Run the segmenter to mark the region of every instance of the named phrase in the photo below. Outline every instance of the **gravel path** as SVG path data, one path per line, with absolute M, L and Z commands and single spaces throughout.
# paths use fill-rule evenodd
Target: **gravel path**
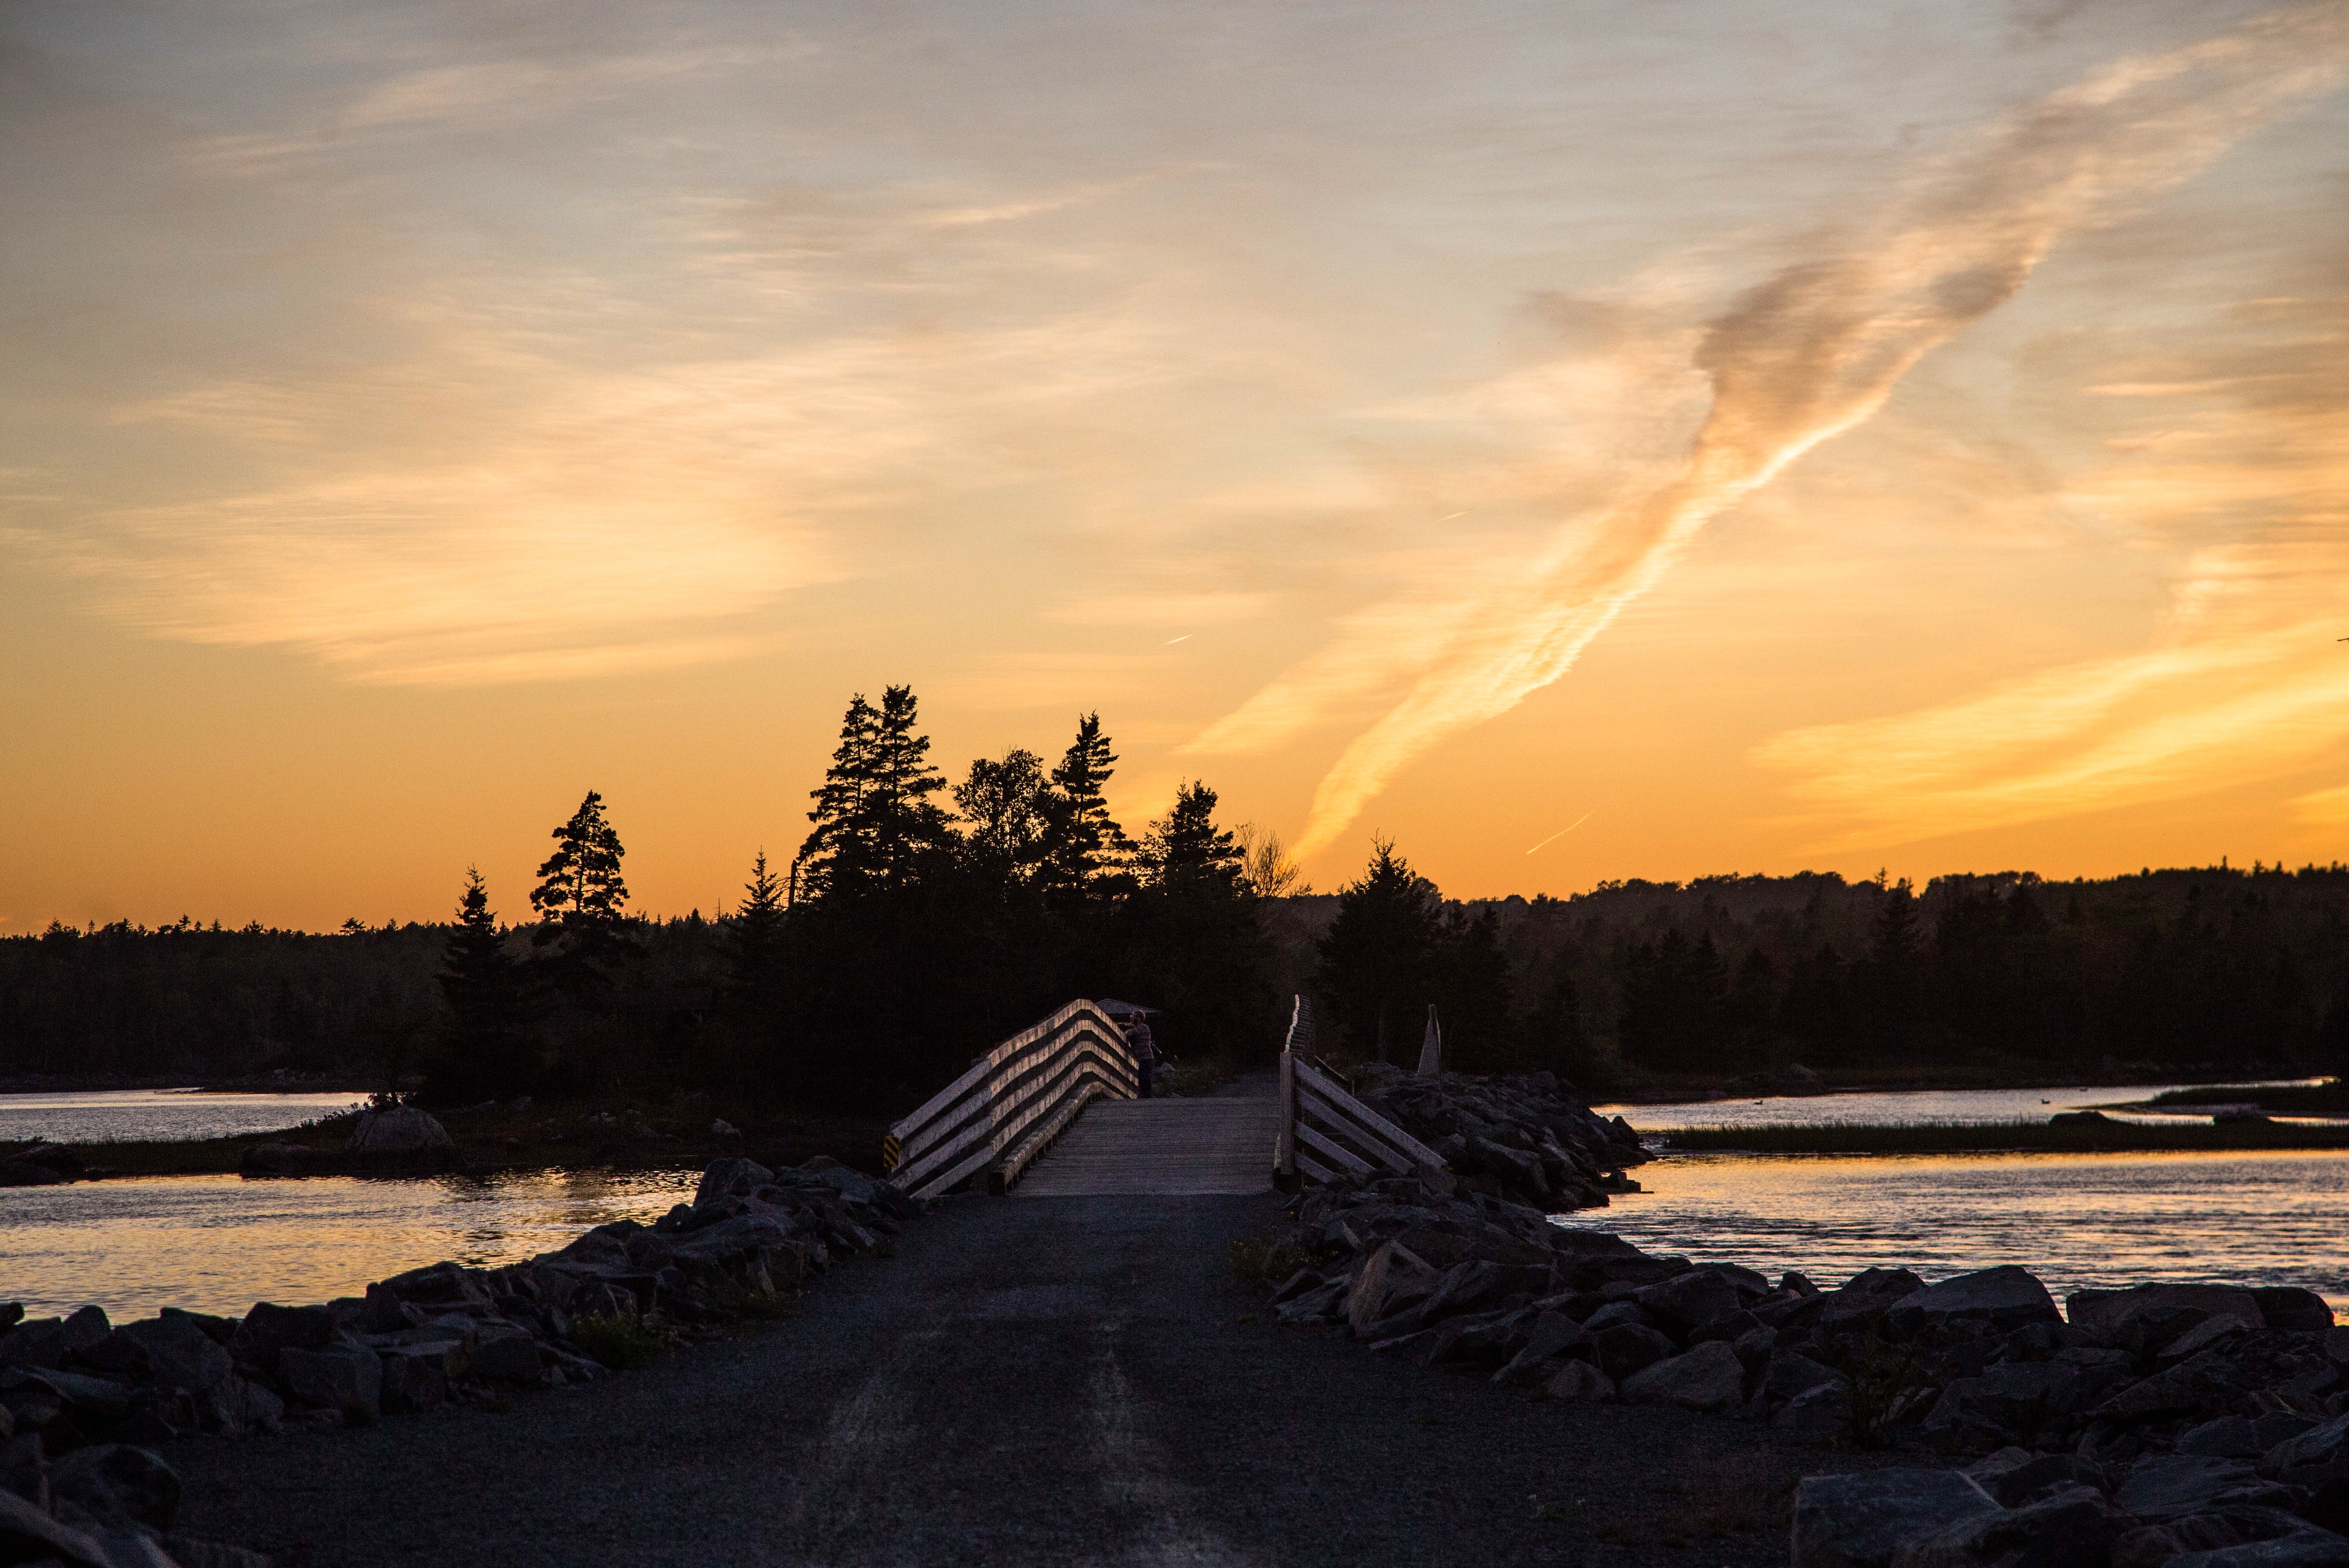
M 1470 1377 L 1379 1358 L 1324 1333 L 1247 1322 L 1259 1308 L 1231 1281 L 1227 1243 L 1261 1228 L 1276 1200 L 1261 1197 L 956 1199 L 908 1227 L 898 1259 L 848 1264 L 818 1282 L 800 1316 L 750 1337 L 684 1350 L 661 1366 L 592 1387 L 520 1398 L 510 1415 L 467 1410 L 390 1419 L 376 1429 L 174 1443 L 169 1456 L 190 1483 L 181 1529 L 270 1551 L 285 1568 L 306 1564 L 566 1565 L 1248 1563 L 1253 1564 L 1768 1563 L 1785 1561 L 1783 1524 L 1676 1548 L 1700 1508 L 1764 1500 L 1795 1475 L 1830 1467 L 1752 1427 L 1676 1412 L 1535 1404 Z

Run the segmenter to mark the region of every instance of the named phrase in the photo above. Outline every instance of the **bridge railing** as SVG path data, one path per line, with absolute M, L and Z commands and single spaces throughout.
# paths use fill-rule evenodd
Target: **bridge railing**
M 983 1171 L 989 1191 L 1005 1191 L 1094 1098 L 1136 1098 L 1140 1088 L 1139 1064 L 1121 1028 L 1091 1001 L 1079 999 L 978 1058 L 968 1071 L 890 1130 L 883 1150 L 887 1179 L 912 1197 L 933 1197 Z
M 1287 1190 L 1302 1180 L 1325 1184 L 1344 1176 L 1411 1175 L 1423 1166 L 1443 1169 L 1442 1156 L 1356 1098 L 1327 1064 L 1309 1055 L 1313 1034 L 1311 1003 L 1301 995 L 1296 998 L 1288 1032 L 1279 1060 L 1279 1117 L 1275 1152 L 1276 1181 Z

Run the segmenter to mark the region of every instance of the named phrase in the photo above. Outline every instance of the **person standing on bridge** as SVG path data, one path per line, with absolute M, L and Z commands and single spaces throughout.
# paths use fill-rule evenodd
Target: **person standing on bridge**
M 1154 1037 L 1147 1023 L 1147 1016 L 1154 1010 L 1114 1001 L 1100 1003 L 1102 1011 L 1118 1024 L 1136 1060 L 1139 1099 L 1153 1098 L 1154 1072 L 1157 1061 Z

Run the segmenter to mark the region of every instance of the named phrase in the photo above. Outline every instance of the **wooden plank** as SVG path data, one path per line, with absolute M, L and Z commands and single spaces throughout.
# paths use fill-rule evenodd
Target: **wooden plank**
M 1293 1176 L 1296 1172 L 1295 1130 L 1297 1109 L 1296 1059 L 1293 1051 L 1285 1048 L 1280 1056 L 1278 1082 L 1279 1119 L 1275 1145 L 1275 1171 L 1281 1176 Z
M 1402 1174 L 1413 1170 L 1413 1162 L 1406 1151 L 1398 1150 L 1353 1119 L 1343 1107 L 1329 1102 L 1318 1093 L 1309 1093 L 1300 1099 L 1299 1127 L 1319 1119 L 1325 1132 L 1350 1140 L 1381 1167 Z
M 1413 1161 L 1423 1161 L 1440 1166 L 1444 1163 L 1437 1153 L 1380 1115 L 1310 1066 L 1300 1062 L 1297 1068 L 1301 1081 L 1319 1090 L 1324 1097 L 1345 1106 L 1347 1113 L 1374 1131 Z
M 1298 1158 L 1299 1168 L 1303 1176 L 1318 1184 L 1328 1184 L 1339 1181 L 1339 1172 L 1322 1164 L 1310 1155 L 1300 1152 Z
M 1271 1173 L 1264 1157 L 1278 1107 L 1273 1096 L 1266 1095 L 1138 1100 L 1104 1098 L 1092 1100 L 1020 1179 L 1014 1195 L 1039 1198 L 1123 1195 L 1240 1194 L 1267 1191 Z
M 1299 1138 L 1306 1144 L 1330 1157 L 1347 1169 L 1360 1175 L 1371 1175 L 1375 1168 L 1309 1125 L 1300 1123 L 1297 1130 Z

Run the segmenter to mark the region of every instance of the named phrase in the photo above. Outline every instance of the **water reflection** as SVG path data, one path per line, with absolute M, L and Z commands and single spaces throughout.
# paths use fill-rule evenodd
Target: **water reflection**
M 341 1112 L 364 1098 L 346 1092 L 284 1094 L 211 1094 L 184 1089 L 56 1093 L 0 1094 L 0 1140 L 25 1141 L 41 1138 L 63 1143 L 198 1140 L 287 1129 L 305 1121 Z
M 94 1302 L 117 1317 L 150 1315 L 166 1305 L 241 1315 L 256 1299 L 304 1304 L 360 1292 L 367 1282 L 451 1257 L 481 1267 L 503 1264 L 562 1246 L 585 1228 L 622 1217 L 649 1220 L 690 1195 L 698 1177 L 693 1173 L 577 1171 L 484 1178 L 462 1176 L 391 1180 L 337 1178 L 251 1182 L 231 1175 L 130 1179 L 59 1187 L 0 1190 L 0 1299 L 23 1299 L 29 1313 L 55 1313 Z
M 2041 1119 L 2058 1112 L 2146 1099 L 2183 1085 L 2105 1086 L 2051 1088 L 1941 1090 L 1766 1097 L 1645 1105 L 1615 1104 L 1596 1108 L 1603 1116 L 1619 1115 L 1642 1132 L 1711 1127 L 1932 1122 L 1959 1124 Z M 2323 1080 L 2271 1080 L 2246 1088 Z M 2158 1122 L 2172 1121 L 2167 1117 L 2144 1119 Z
M 1571 1214 L 1565 1222 L 1616 1232 L 1648 1250 L 1748 1264 L 1773 1274 L 1792 1267 L 1830 1285 L 1871 1264 L 1907 1265 L 1929 1279 L 2006 1263 L 2030 1267 L 2055 1294 L 2150 1280 L 2302 1285 L 2349 1309 L 2349 1274 L 2340 1239 L 2349 1233 L 2349 1152 L 1843 1157 L 1670 1154 L 1637 1171 L 1647 1193 L 1617 1197 L 1609 1209 Z

